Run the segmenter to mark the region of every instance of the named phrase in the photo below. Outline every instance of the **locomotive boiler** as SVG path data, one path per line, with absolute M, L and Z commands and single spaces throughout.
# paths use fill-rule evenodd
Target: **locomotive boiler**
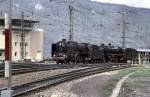
M 66 41 L 64 38 L 62 41 L 58 41 L 57 43 L 52 44 L 52 56 L 53 60 L 55 60 L 58 64 L 61 63 L 93 63 L 104 63 L 108 62 L 119 63 L 125 63 L 129 60 L 135 59 L 137 55 L 137 51 L 135 49 L 131 48 L 122 49 L 121 47 L 117 47 L 110 45 L 112 44 L 104 45 L 105 44 L 100 45 L 100 46 L 87 43 L 78 43 L 74 41 Z

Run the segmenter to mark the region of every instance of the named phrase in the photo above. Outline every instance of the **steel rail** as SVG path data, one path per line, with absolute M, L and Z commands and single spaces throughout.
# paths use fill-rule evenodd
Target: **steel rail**
M 125 68 L 126 68 L 130 67 L 126 65 L 121 65 L 123 66 L 111 67 L 106 66 L 102 67 L 92 67 L 84 69 L 77 70 L 70 72 L 62 74 L 49 77 L 41 79 L 41 80 L 30 82 L 32 83 L 28 83 L 17 86 L 12 87 L 12 88 L 14 91 L 13 97 L 14 96 L 18 96 L 26 93 L 29 92 L 42 88 L 47 87 L 45 86 L 50 86 L 54 85 L 68 81 L 79 78 L 95 74 L 104 72 L 108 71 L 117 70 Z
M 82 64 L 74 64 L 76 65 L 70 64 L 72 65 L 65 64 L 55 65 L 57 64 L 53 65 L 55 64 L 51 65 L 43 65 L 37 64 L 39 65 L 35 64 L 31 65 L 27 64 L 19 65 L 13 65 L 15 66 L 12 70 L 12 74 L 14 75 L 27 73 L 40 71 L 49 70 L 56 69 L 69 68 L 77 66 L 84 67 L 88 67 L 103 66 L 118 66 L 118 64 L 110 63 L 112 64 L 104 64 L 106 65 L 102 64 L 86 64 L 88 65 Z M 4 70 L 0 70 L 0 77 L 3 77 L 4 75 Z M 120 65 L 123 65 L 124 63 L 121 64 L 120 62 Z

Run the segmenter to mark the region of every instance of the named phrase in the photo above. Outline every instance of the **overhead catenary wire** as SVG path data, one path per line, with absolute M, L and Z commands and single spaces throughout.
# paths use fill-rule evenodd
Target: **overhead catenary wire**
M 89 16 L 90 15 L 91 11 L 92 10 L 93 10 L 95 9 L 91 9 L 90 10 L 89 12 L 87 8 L 87 12 L 86 15 L 88 15 L 88 18 L 89 17 L 91 21 L 87 20 L 89 22 L 93 22 L 97 25 L 98 24 L 99 26 L 99 22 L 95 20 Z M 97 10 L 96 9 L 95 12 L 96 14 L 105 16 L 109 18 L 110 19 L 114 20 L 114 21 L 118 19 L 115 19 L 107 15 L 104 14 L 106 13 L 100 12 Z M 38 15 L 37 16 L 47 19 L 49 19 L 48 16 L 49 18 L 49 16 L 38 14 L 35 12 L 34 14 Z M 133 11 L 129 10 L 126 10 L 129 12 L 135 14 L 139 14 L 141 17 L 142 15 Z M 114 13 L 119 13 L 117 12 L 111 12 Z M 85 10 L 86 10 L 85 6 L 84 9 Z M 29 11 L 30 10 L 26 11 L 29 12 Z M 132 24 L 127 24 L 130 25 Z M 129 30 L 129 29 L 125 29 L 128 30 Z M 31 11 L 30 13 L 32 13 Z M 58 3 L 59 3 L 59 2 L 58 1 Z M 84 12 L 83 11 L 83 13 L 84 13 Z M 61 22 L 61 19 L 60 20 Z M 87 26 L 87 28 L 88 28 L 88 27 Z M 131 30 L 132 29 L 130 29 L 130 30 Z M 46 17 L 47 17 L 47 18 L 46 18 Z
M 97 25 L 100 25 L 97 27 L 100 27 L 102 29 L 104 26 L 101 27 L 102 26 L 99 26 L 103 24 L 101 23 L 100 22 L 95 20 L 91 17 L 88 15 L 92 15 L 91 16 L 93 15 L 88 13 L 90 12 L 86 12 L 85 10 L 85 12 L 76 8 L 75 11 L 76 11 L 84 15 L 88 18 L 88 22 L 90 20 Z M 103 16 L 105 15 L 100 13 L 101 16 Z M 87 29 L 89 29 L 88 27 Z M 99 29 L 98 31 L 100 31 Z M 97 29 L 97 28 L 96 27 L 96 29 Z M 102 36 L 101 35 L 101 37 L 102 37 Z M 116 43 L 116 42 L 115 41 L 115 43 Z
M 46 16 L 44 16 L 40 14 L 35 12 L 33 13 L 33 11 L 29 10 L 29 9 L 18 6 L 13 5 L 13 7 L 18 8 L 19 8 L 20 11 L 22 11 L 22 10 L 26 12 L 26 13 L 34 14 L 38 16 L 39 17 L 46 19 L 48 19 L 49 16 L 44 15 Z M 96 14 L 102 15 L 104 14 L 96 11 Z M 83 14 L 86 13 L 78 10 L 77 10 L 75 11 L 78 11 Z M 89 11 L 85 14 L 88 15 L 90 15 L 90 13 L 88 13 Z M 98 22 L 96 21 L 92 20 L 95 22 Z M 108 16 L 107 16 L 107 17 L 111 18 Z M 59 17 L 58 19 L 60 19 Z M 52 19 L 52 18 L 51 17 L 51 19 Z M 55 19 L 56 19 L 56 18 L 55 17 Z
M 125 32 L 125 28 L 127 32 L 129 29 L 127 29 L 127 27 L 126 27 L 129 23 L 125 21 L 124 20 L 123 18 L 124 23 L 123 24 L 123 29 L 124 31 L 122 32 Z M 106 17 L 113 18 L 106 15 L 103 13 L 96 11 L 95 12 L 96 14 L 101 15 L 105 15 Z M 130 37 L 126 37 L 124 33 L 123 35 L 124 36 L 120 38 L 123 38 L 123 41 L 122 45 L 125 44 L 125 40 L 124 42 L 125 38 L 129 38 Z M 116 13 L 120 14 L 121 12 L 122 16 L 124 14 L 122 14 L 123 10 L 119 12 L 113 12 L 111 13 Z M 128 13 L 128 12 L 129 11 L 125 12 Z M 130 38 L 132 38 L 131 36 Z M 126 43 L 128 43 L 127 41 Z M 83 8 L 83 7 L 82 6 L 82 8 Z M 125 27 L 125 25 L 126 25 L 126 26 Z M 123 45 L 123 47 L 124 47 L 124 46 Z

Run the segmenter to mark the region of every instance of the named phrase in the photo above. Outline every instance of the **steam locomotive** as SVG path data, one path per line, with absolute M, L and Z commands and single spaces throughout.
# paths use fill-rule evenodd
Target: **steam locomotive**
M 59 41 L 56 43 L 52 44 L 52 55 L 51 53 L 53 60 L 54 60 L 58 63 L 56 64 L 63 63 L 87 63 L 91 64 L 98 63 L 104 63 L 108 62 L 115 63 L 122 63 L 131 62 L 131 60 L 135 59 L 137 55 L 137 51 L 135 49 L 131 48 L 122 49 L 121 47 L 113 46 L 111 44 L 105 45 L 106 44 L 101 44 L 100 46 L 87 43 L 78 43 L 74 41 L 67 41 L 64 39 L 60 41 Z

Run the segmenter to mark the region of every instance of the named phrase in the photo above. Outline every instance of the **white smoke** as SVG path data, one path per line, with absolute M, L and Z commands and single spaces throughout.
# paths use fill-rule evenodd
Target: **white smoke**
M 38 4 L 35 4 L 35 9 L 39 11 L 43 9 L 44 8 L 40 3 L 36 3 Z

